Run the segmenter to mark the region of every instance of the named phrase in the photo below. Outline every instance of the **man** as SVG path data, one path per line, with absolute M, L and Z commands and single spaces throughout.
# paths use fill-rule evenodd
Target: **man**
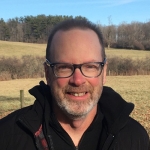
M 78 20 L 72 19 L 70 20 L 66 20 L 60 23 L 52 30 L 50 34 L 46 51 L 46 62 L 44 63 L 47 85 L 42 82 L 29 91 L 36 99 L 34 105 L 17 111 L 4 118 L 0 122 L 0 149 L 3 150 L 37 150 L 35 149 L 44 150 L 121 150 L 150 150 L 150 143 L 148 135 L 143 127 L 137 122 L 128 116 L 133 110 L 133 104 L 125 102 L 120 95 L 108 87 L 103 87 L 106 80 L 106 71 L 107 65 L 102 34 L 97 26 L 86 20 Z

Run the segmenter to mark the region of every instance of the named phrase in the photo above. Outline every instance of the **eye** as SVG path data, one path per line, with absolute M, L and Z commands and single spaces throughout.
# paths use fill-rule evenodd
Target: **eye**
M 72 66 L 69 64 L 57 64 L 56 66 L 56 70 L 60 72 L 63 71 L 68 71 L 72 70 Z
M 84 64 L 83 68 L 87 70 L 87 69 L 90 70 L 98 70 L 99 66 L 99 64 L 95 63 L 86 63 L 88 64 Z

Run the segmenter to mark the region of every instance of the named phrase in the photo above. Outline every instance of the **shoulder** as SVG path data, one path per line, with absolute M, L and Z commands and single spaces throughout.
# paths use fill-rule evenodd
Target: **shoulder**
M 145 129 L 139 122 L 134 119 L 130 117 L 129 116 L 129 121 L 128 121 L 127 126 L 130 130 L 131 128 L 133 133 L 134 131 L 136 135 L 136 133 L 139 134 L 147 134 L 146 130 Z M 138 133 L 137 131 L 138 129 Z
M 138 122 L 132 118 L 129 118 L 129 120 L 126 125 L 122 128 L 118 134 L 116 139 L 118 144 L 115 145 L 117 146 L 126 145 L 126 148 L 129 148 L 130 146 L 130 149 L 149 150 L 150 146 L 150 140 L 148 134 L 142 125 Z
M 17 141 L 19 141 L 23 136 L 23 131 L 21 129 L 20 125 L 18 124 L 18 120 L 19 116 L 24 114 L 30 110 L 30 107 L 28 107 L 18 110 L 16 110 L 16 111 L 1 119 L 0 120 L 0 143 L 1 149 L 6 149 L 6 147 L 9 149 L 8 147 L 12 147 L 18 143 Z
M 26 113 L 27 112 L 31 109 L 31 106 L 30 106 L 23 108 L 15 111 L 5 117 L 1 119 L 0 120 L 0 133 L 8 131 L 8 132 L 12 129 L 14 129 L 14 127 L 17 123 L 19 116 Z
M 131 135 L 129 136 L 133 136 L 135 138 L 142 138 L 140 139 L 148 138 L 148 136 L 147 132 L 143 126 L 137 121 L 130 117 L 128 123 L 126 125 L 125 131 L 126 130 L 130 131 L 127 133 Z

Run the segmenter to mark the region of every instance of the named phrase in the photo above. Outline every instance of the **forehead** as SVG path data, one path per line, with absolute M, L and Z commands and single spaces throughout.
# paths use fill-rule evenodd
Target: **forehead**
M 62 30 L 57 31 L 52 40 L 52 41 L 50 49 L 50 57 L 55 61 L 62 59 L 61 61 L 64 61 L 65 58 L 70 60 L 71 59 L 75 59 L 76 61 L 78 57 L 78 59 L 82 59 L 86 56 L 88 62 L 88 59 L 101 59 L 101 54 L 102 48 L 100 44 L 99 39 L 97 35 L 93 30 L 89 29 L 82 29 L 74 28 L 76 29 L 71 29 L 66 31 L 62 31 Z M 86 59 L 85 60 L 86 62 Z

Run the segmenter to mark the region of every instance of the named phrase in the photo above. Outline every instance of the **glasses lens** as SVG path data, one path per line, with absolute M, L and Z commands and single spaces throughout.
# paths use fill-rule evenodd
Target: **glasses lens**
M 75 65 L 64 63 L 53 64 L 53 66 L 51 66 L 53 69 L 53 71 L 56 77 L 60 77 L 64 78 L 62 77 L 66 78 L 71 76 L 76 68 L 79 68 L 82 74 L 87 77 L 96 77 L 100 75 L 103 67 L 104 65 L 104 63 L 96 62 L 90 62 L 92 63 L 78 64 L 80 65 L 73 64 Z
M 54 72 L 57 77 L 67 77 L 71 75 L 73 71 L 73 66 L 70 64 L 56 64 L 54 67 Z
M 81 68 L 83 74 L 88 77 L 97 77 L 100 73 L 102 69 L 101 65 L 98 63 L 85 63 L 87 64 L 83 64 Z

